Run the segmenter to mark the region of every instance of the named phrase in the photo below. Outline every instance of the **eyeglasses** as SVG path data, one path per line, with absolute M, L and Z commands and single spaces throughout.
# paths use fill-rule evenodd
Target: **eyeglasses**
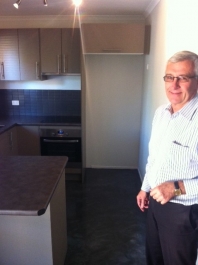
M 177 81 L 179 81 L 181 83 L 189 82 L 191 80 L 189 79 L 197 78 L 197 76 L 188 76 L 180 75 L 182 76 L 173 77 L 175 76 L 169 75 L 165 75 L 163 78 L 165 82 L 174 82 L 174 80 L 176 77 Z

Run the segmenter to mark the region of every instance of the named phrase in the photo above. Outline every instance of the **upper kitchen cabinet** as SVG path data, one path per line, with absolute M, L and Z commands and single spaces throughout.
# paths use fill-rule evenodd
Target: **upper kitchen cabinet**
M 55 75 L 78 74 L 80 74 L 80 33 L 79 29 L 70 29 L 66 28 L 64 29 L 40 29 L 41 54 L 41 74 L 44 75 L 49 75 L 47 74 Z
M 91 24 L 87 23 L 88 24 L 82 24 L 82 28 L 83 54 L 94 54 L 109 53 L 118 54 L 116 53 L 123 54 L 121 53 L 128 54 L 144 54 L 144 45 L 145 25 L 140 23 L 129 24 L 123 23 L 117 24 L 119 23 L 95 23 Z
M 19 47 L 20 69 L 20 80 L 39 80 L 40 78 L 40 62 L 39 41 L 39 30 L 37 29 L 19 29 L 18 31 Z
M 80 36 L 80 32 L 79 28 L 74 28 L 76 29 L 62 29 L 62 52 L 63 56 L 62 67 L 64 73 L 76 74 L 80 74 L 81 71 L 80 66 L 81 46 Z
M 20 80 L 20 75 L 18 45 L 18 36 L 17 29 L 0 29 L 0 68 L 0 80 Z
M 40 29 L 40 39 L 41 59 L 41 72 L 42 74 L 47 73 L 52 73 L 57 74 L 60 72 L 61 50 L 61 29 Z

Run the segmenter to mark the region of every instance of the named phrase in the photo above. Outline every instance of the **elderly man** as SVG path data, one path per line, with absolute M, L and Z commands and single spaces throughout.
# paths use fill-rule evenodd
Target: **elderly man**
M 168 60 L 164 77 L 166 94 L 170 103 L 162 106 L 157 109 L 153 120 L 151 137 L 149 145 L 149 153 L 145 176 L 142 185 L 141 190 L 137 196 L 137 203 L 142 212 L 148 208 L 147 217 L 146 240 L 146 251 L 147 265 L 195 265 L 197 256 L 197 240 L 198 218 L 198 97 L 197 93 L 198 85 L 198 55 L 188 51 L 183 51 L 175 54 Z

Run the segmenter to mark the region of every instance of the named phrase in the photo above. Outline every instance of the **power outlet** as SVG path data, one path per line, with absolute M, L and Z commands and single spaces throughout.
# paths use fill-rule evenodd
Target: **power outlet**
M 19 104 L 19 100 L 12 100 L 12 105 L 18 106 Z

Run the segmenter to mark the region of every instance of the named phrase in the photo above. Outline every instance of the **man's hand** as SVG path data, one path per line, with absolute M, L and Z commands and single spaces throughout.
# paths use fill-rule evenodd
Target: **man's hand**
M 140 209 L 140 210 L 144 212 L 144 210 L 148 208 L 149 201 L 148 198 L 148 194 L 144 191 L 141 190 L 137 196 L 137 202 L 138 206 Z
M 174 186 L 174 182 L 165 182 L 156 187 L 151 190 L 150 195 L 151 196 L 158 202 L 162 204 L 164 204 L 171 200 L 174 196 L 174 190 L 175 190 Z

